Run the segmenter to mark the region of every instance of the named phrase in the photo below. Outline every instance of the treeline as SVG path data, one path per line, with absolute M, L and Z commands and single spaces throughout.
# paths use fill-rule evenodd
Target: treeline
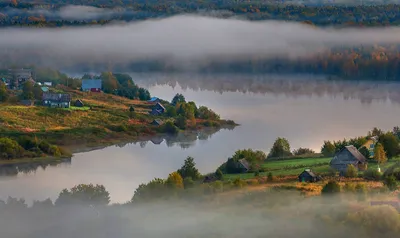
M 70 156 L 70 154 L 61 148 L 55 145 L 52 145 L 43 139 L 34 138 L 27 136 L 21 136 L 14 140 L 14 139 L 3 137 L 0 138 L 0 160 L 8 160 L 26 158 L 30 158 L 50 156 L 60 157 L 61 156 Z
M 102 79 L 102 88 L 105 93 L 113 94 L 131 99 L 149 100 L 151 96 L 148 90 L 140 87 L 135 84 L 132 78 L 128 74 L 124 74 L 108 72 L 104 72 L 99 75 L 95 76 L 86 74 L 81 79 Z
M 358 26 L 362 27 L 375 26 L 387 26 L 400 24 L 400 5 L 396 4 L 392 4 L 372 6 L 365 5 L 347 6 L 318 6 L 270 4 L 269 2 L 261 1 L 240 2 L 232 1 L 161 1 L 106 1 L 102 2 L 96 1 L 80 1 L 44 1 L 40 4 L 25 2 L 14 4 L 6 3 L 0 4 L 0 26 L 23 25 L 28 26 L 51 27 L 58 27 L 66 25 L 99 24 L 106 24 L 112 20 L 133 21 L 192 13 L 205 14 L 223 18 L 237 16 L 252 20 L 284 20 L 302 22 L 319 26 L 323 26 L 336 25 L 344 27 L 349 26 Z M 36 6 L 49 11 L 54 11 L 67 4 L 80 5 L 90 5 L 112 11 L 112 15 L 111 19 L 99 19 L 95 18 L 83 21 L 74 21 L 47 19 L 39 12 L 29 11 Z M 10 7 L 27 12 L 17 16 L 6 13 Z M 125 11 L 115 11 L 110 9 L 117 6 L 123 6 Z

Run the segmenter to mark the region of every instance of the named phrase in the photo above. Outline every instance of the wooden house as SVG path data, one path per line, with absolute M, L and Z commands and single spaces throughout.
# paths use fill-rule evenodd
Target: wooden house
M 152 97 L 149 101 L 148 99 L 148 102 L 153 103 L 159 103 L 160 101 L 160 99 L 156 97 Z
M 166 111 L 165 107 L 161 104 L 160 103 L 156 103 L 153 107 L 151 112 L 149 113 L 152 115 L 160 115 L 166 112 Z
M 361 170 L 366 170 L 367 160 L 357 149 L 357 148 L 352 145 L 349 146 L 346 146 L 338 152 L 337 152 L 333 158 L 330 162 L 330 166 L 335 169 L 339 171 L 340 175 L 344 175 L 347 169 L 348 165 L 352 164 L 356 169 Z
M 102 80 L 100 79 L 83 79 L 82 81 L 82 85 L 81 87 L 82 91 L 89 92 L 101 92 L 102 86 Z
M 240 159 L 237 164 L 238 171 L 239 169 L 241 173 L 245 173 L 250 171 L 250 165 L 246 159 L 244 158 L 245 159 Z
M 378 140 L 378 139 L 375 135 L 374 137 L 370 137 L 367 141 L 367 142 L 363 144 L 360 148 L 365 147 L 369 152 L 369 158 L 373 158 L 374 154 L 374 152 L 375 146 Z
M 71 95 L 69 94 L 49 93 L 43 93 L 42 99 L 44 107 L 45 106 L 52 107 L 65 108 L 69 108 L 70 106 L 71 99 Z
M 320 177 L 318 176 L 313 172 L 309 169 L 304 170 L 298 177 L 299 181 L 300 182 L 316 182 L 320 180 Z
M 164 124 L 164 122 L 163 121 L 159 119 L 156 119 L 152 121 L 151 124 L 151 125 L 160 126 Z
M 82 100 L 78 99 L 74 102 L 74 106 L 77 107 L 84 107 L 84 102 L 83 104 Z

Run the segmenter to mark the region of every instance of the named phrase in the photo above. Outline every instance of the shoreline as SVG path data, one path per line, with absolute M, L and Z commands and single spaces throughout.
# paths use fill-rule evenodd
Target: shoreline
M 67 150 L 72 156 L 64 156 L 56 157 L 52 156 L 29 158 L 23 158 L 8 160 L 0 160 L 0 166 L 13 165 L 35 163 L 40 163 L 63 162 L 67 160 L 71 160 L 74 156 L 74 154 L 81 153 L 89 152 L 106 148 L 111 146 L 120 145 L 126 145 L 126 144 L 151 141 L 153 139 L 162 139 L 163 143 L 167 139 L 173 139 L 183 135 L 183 136 L 187 136 L 191 134 L 204 132 L 208 132 L 211 134 L 219 132 L 221 130 L 226 130 L 233 129 L 238 126 L 241 126 L 238 124 L 233 125 L 222 125 L 219 127 L 201 127 L 203 128 L 185 130 L 181 131 L 177 134 L 173 135 L 165 133 L 156 133 L 152 135 L 145 135 L 133 136 L 126 133 L 117 133 L 121 136 L 119 136 L 108 138 L 100 138 L 96 141 L 89 142 L 83 143 L 79 143 L 79 141 L 75 141 L 75 143 L 70 143 L 63 145 L 56 145 Z

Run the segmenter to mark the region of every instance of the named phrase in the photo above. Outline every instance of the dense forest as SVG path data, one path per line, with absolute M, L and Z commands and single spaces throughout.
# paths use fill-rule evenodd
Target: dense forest
M 319 26 L 337 25 L 342 27 L 351 26 L 365 27 L 370 26 L 388 26 L 400 24 L 400 4 L 391 4 L 374 6 L 368 5 L 345 6 L 341 5 L 294 5 L 270 4 L 270 1 L 251 1 L 247 2 L 229 1 L 117 1 L 93 1 L 87 0 L 65 1 L 12 1 L 0 1 L 0 26 L 11 26 L 15 25 L 22 26 L 53 27 L 68 26 L 68 25 L 105 24 L 115 21 L 132 21 L 171 16 L 181 14 L 200 14 L 223 18 L 238 17 L 250 20 L 283 20 L 305 22 Z M 94 11 L 99 14 L 92 14 L 84 18 L 65 18 L 64 12 L 77 10 Z M 68 8 L 68 4 L 94 6 L 93 9 L 88 9 Z

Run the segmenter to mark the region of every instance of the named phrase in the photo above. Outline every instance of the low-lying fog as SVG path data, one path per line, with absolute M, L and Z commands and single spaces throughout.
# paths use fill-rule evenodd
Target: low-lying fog
M 168 64 L 176 65 L 182 68 L 191 67 L 210 61 L 230 61 L 250 59 L 259 59 L 275 57 L 300 57 L 338 46 L 354 46 L 379 44 L 400 43 L 400 30 L 396 27 L 359 29 L 361 28 L 331 29 L 318 29 L 305 24 L 275 21 L 269 21 L 253 22 L 235 19 L 221 19 L 186 15 L 156 20 L 148 20 L 136 23 L 78 28 L 47 29 L 39 28 L 9 28 L 0 30 L 0 57 L 2 65 L 17 63 L 22 63 L 51 66 L 58 68 L 65 66 L 84 64 L 89 65 L 93 64 L 126 65 L 133 62 L 142 61 L 161 60 Z

